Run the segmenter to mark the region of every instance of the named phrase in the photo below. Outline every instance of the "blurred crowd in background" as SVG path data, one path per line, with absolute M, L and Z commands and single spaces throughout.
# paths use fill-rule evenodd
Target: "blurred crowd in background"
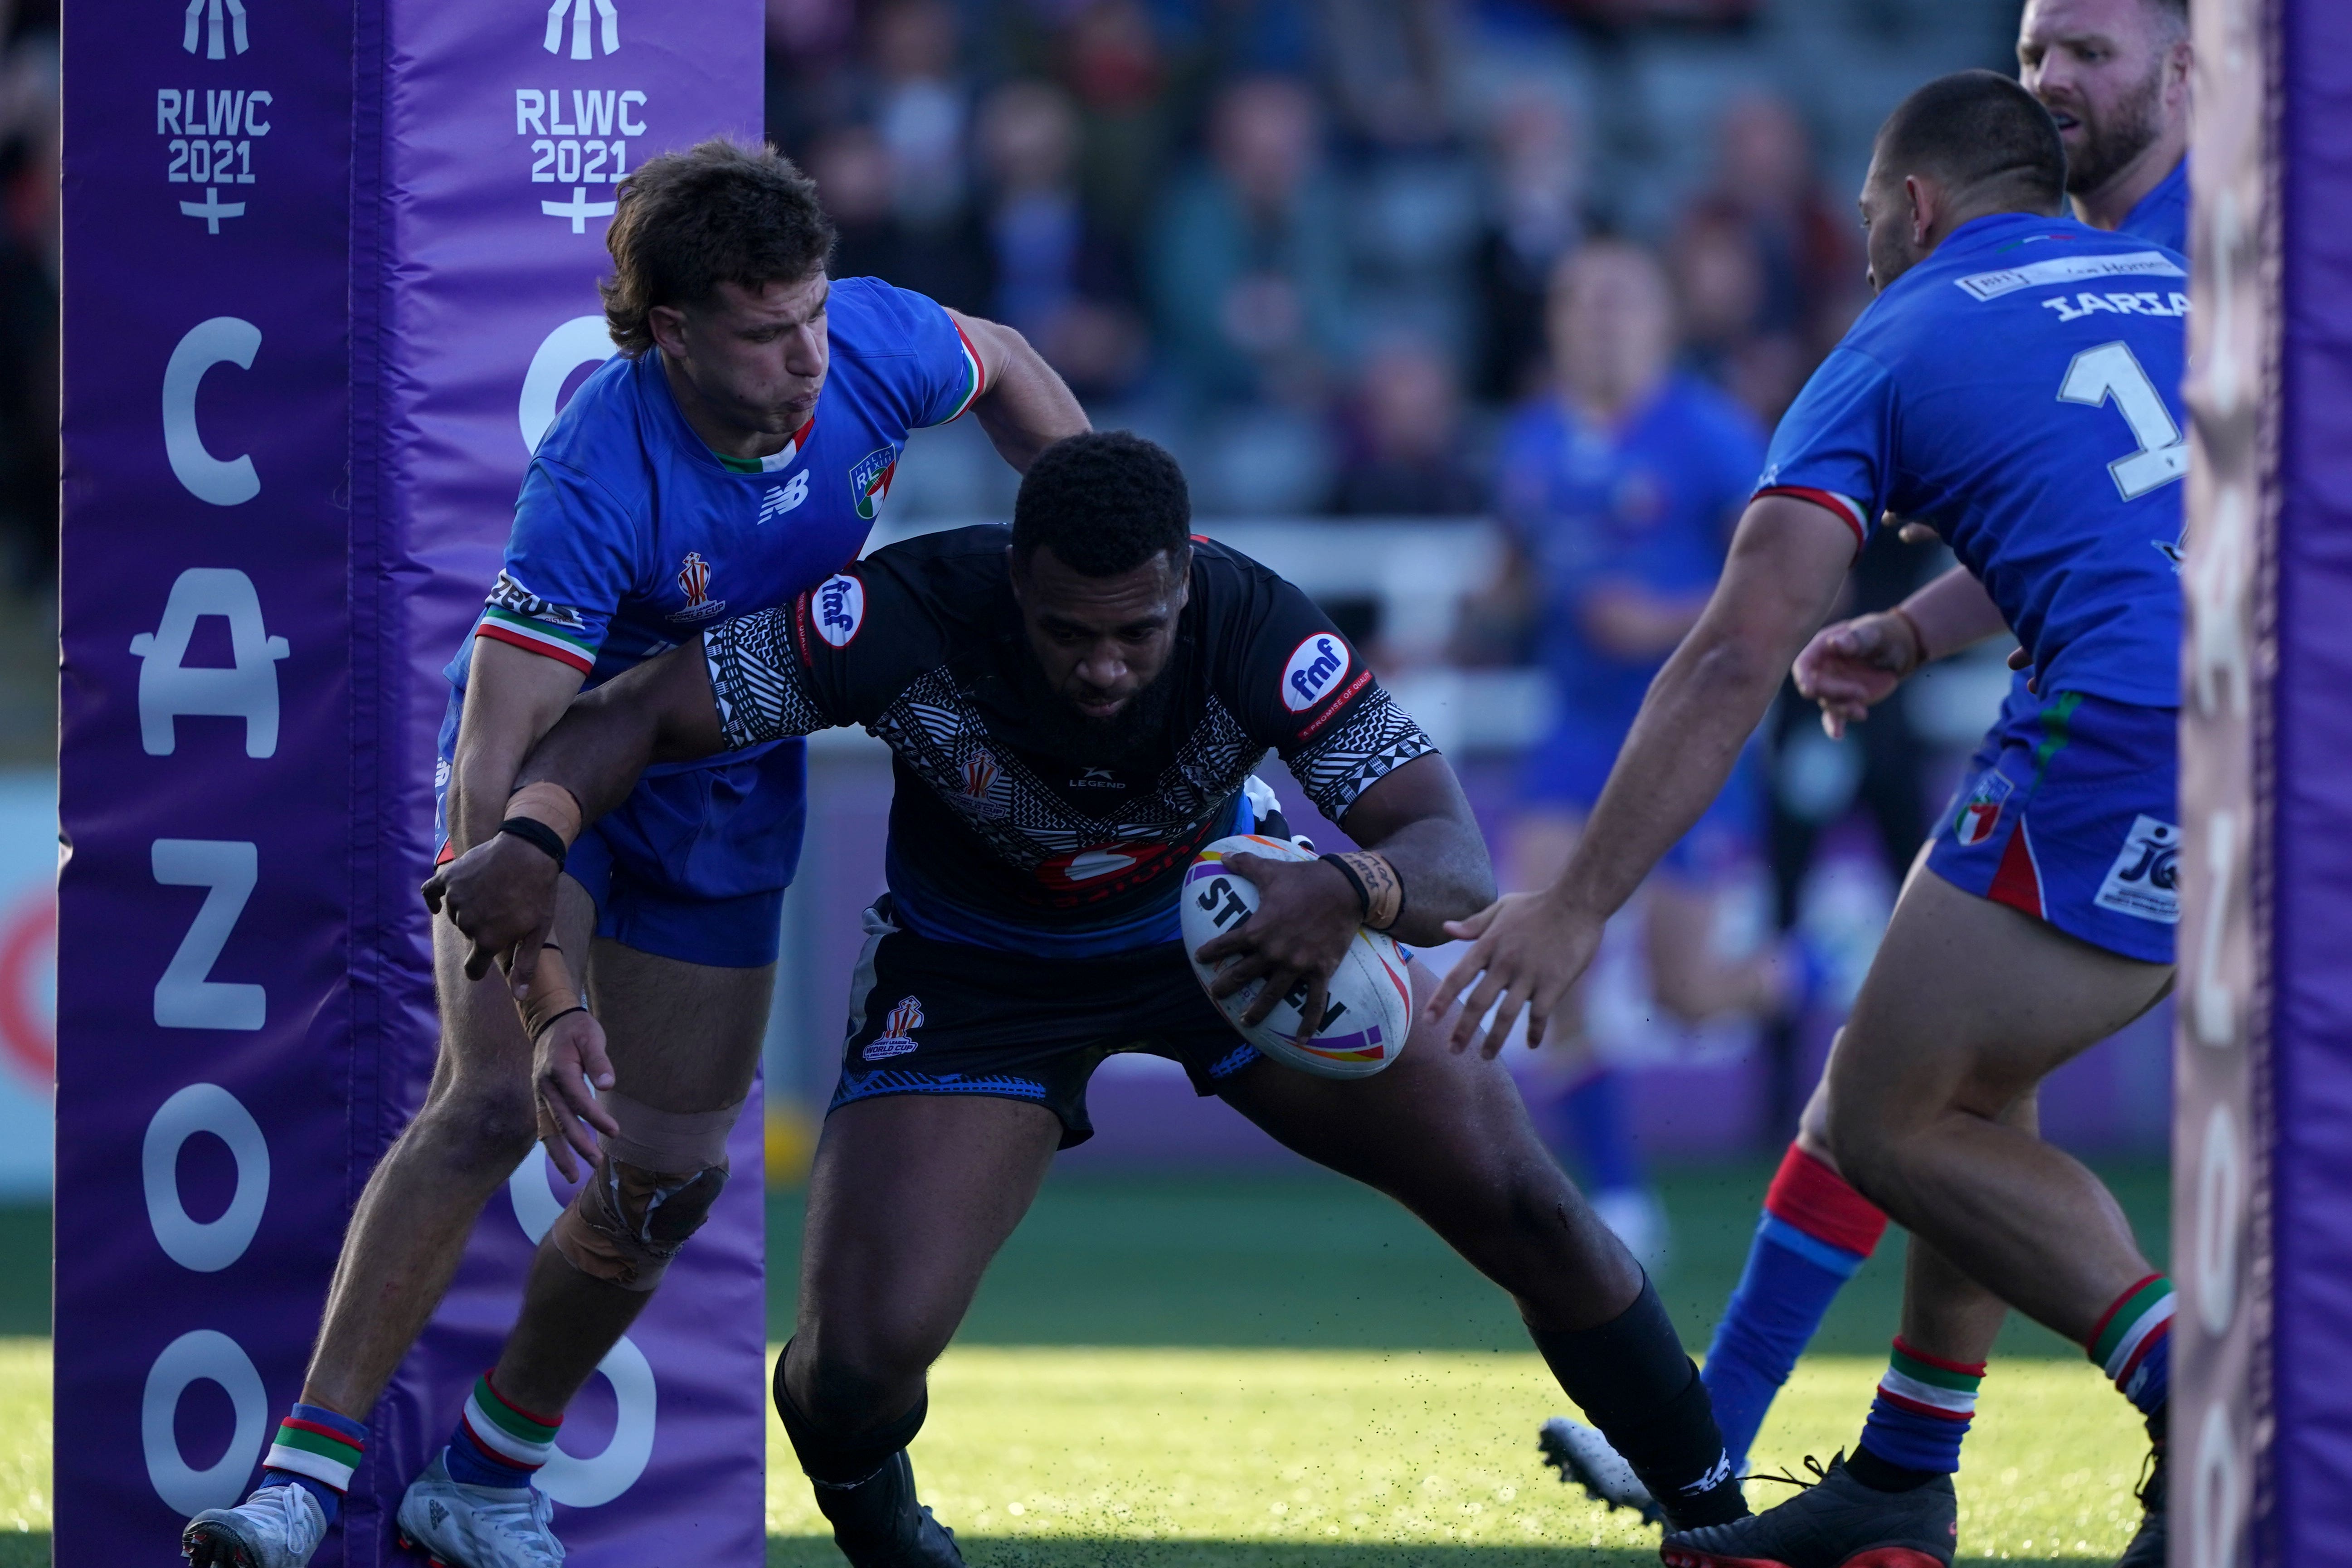
M 61 141 L 59 101 L 58 0 L 0 0 L 0 587 L 17 596 L 53 597 L 58 538 L 58 202 Z
M 1441 516 L 1481 513 L 1493 495 L 1492 453 L 1506 411 L 1546 384 L 1545 306 L 1557 268 L 1594 237 L 1624 237 L 1658 251 L 1675 284 L 1683 359 L 1770 424 L 1866 298 L 1852 197 L 1877 121 L 1911 85 L 1957 66 L 2007 65 L 2017 8 L 2010 0 L 768 0 L 768 133 L 814 176 L 841 228 L 838 273 L 872 273 L 1023 330 L 1105 422 L 1152 433 L 1184 458 L 1204 513 Z M 919 505 L 969 516 L 1002 502 L 984 466 L 933 478 Z

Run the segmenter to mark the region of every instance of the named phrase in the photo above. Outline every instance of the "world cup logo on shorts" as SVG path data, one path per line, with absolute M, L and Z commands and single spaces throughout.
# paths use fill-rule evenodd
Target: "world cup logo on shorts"
M 918 1048 L 918 1043 L 912 1040 L 911 1032 L 924 1024 L 924 1014 L 918 996 L 908 995 L 900 999 L 887 1015 L 882 1033 L 859 1053 L 866 1060 L 877 1060 L 911 1052 Z

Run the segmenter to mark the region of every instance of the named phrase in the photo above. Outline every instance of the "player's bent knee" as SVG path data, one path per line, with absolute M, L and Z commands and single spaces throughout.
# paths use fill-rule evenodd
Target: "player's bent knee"
M 530 1151 L 536 1137 L 536 1113 L 527 1092 L 472 1092 L 461 1088 L 436 1098 L 419 1116 L 419 1130 L 446 1164 L 457 1171 L 483 1173 L 502 1180 Z
M 708 1218 L 728 1179 L 727 1138 L 741 1109 L 741 1102 L 719 1111 L 694 1113 L 662 1112 L 614 1091 L 605 1100 L 621 1131 L 604 1141 L 591 1178 L 558 1220 L 551 1236 L 558 1252 L 582 1273 L 635 1291 L 656 1289 L 671 1260 Z

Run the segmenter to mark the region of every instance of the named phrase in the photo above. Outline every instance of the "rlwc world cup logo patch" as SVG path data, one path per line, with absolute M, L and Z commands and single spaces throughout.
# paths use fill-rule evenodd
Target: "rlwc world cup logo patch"
M 894 478 L 898 453 L 895 446 L 878 449 L 867 455 L 850 469 L 850 487 L 856 516 L 869 523 L 877 519 Z
M 712 574 L 710 564 L 698 552 L 689 552 L 684 557 L 675 581 L 687 601 L 685 609 L 672 612 L 667 618 L 674 622 L 694 622 L 705 620 L 722 613 L 726 607 L 726 600 L 710 598 L 709 591 Z
M 860 1053 L 864 1059 L 874 1061 L 912 1052 L 918 1048 L 918 1043 L 910 1037 L 913 1031 L 926 1022 L 919 997 L 908 995 L 898 1002 L 887 1016 L 882 1034 L 866 1046 Z
M 2013 783 L 1996 769 L 1988 770 L 1977 782 L 1956 813 L 1954 830 L 1957 842 L 1962 848 L 1977 846 L 1990 838 L 1999 822 L 2003 805 L 2013 791 Z
M 1001 772 L 997 760 L 985 749 L 974 749 L 961 763 L 962 789 L 962 805 L 974 815 L 990 817 L 1003 816 L 1007 811 L 1006 804 L 992 797 L 992 788 Z

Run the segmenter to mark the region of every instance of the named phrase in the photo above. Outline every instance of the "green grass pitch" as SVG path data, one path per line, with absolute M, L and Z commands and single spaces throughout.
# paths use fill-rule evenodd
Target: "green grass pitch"
M 979 1568 L 1522 1568 L 1567 1563 L 1624 1568 L 1654 1562 L 1654 1534 L 1582 1500 L 1538 1463 L 1534 1433 L 1563 1403 L 1500 1297 L 1391 1204 L 1337 1178 L 1302 1168 L 1208 1177 L 1056 1178 L 998 1261 L 957 1344 L 936 1370 L 931 1418 L 914 1452 L 922 1489 Z M 2129 1494 L 2144 1448 L 2136 1421 L 2074 1348 L 2014 1320 L 1997 1351 L 1960 1478 L 1963 1559 L 2081 1563 L 2113 1559 L 2137 1518 Z M 1892 1237 L 1842 1297 L 1769 1425 L 1756 1458 L 1769 1471 L 1853 1443 L 1894 1326 L 1902 1246 Z M 51 1415 L 46 1276 L 27 1269 L 0 1281 L 0 1568 L 50 1562 Z M 1768 1170 L 1730 1166 L 1669 1175 L 1664 1184 L 1675 1248 L 1660 1287 L 1694 1350 L 1702 1348 L 1741 1263 Z M 832 1568 L 840 1563 L 772 1423 L 769 1495 L 770 1564 Z M 790 1194 L 771 1201 L 771 1338 L 788 1333 L 801 1211 Z M 2154 1167 L 2104 1171 L 2159 1262 L 2167 1233 L 2165 1177 Z M 0 1210 L 0 1234 L 46 1245 L 47 1215 Z M 1751 1484 L 1751 1499 L 1769 1502 L 1782 1489 Z

